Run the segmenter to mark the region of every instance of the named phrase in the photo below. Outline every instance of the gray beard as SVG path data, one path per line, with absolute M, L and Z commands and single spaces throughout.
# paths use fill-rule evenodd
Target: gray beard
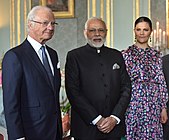
M 93 47 L 98 48 L 102 47 L 105 41 L 105 38 L 102 43 L 96 44 L 94 44 L 91 40 L 87 39 L 88 44 Z

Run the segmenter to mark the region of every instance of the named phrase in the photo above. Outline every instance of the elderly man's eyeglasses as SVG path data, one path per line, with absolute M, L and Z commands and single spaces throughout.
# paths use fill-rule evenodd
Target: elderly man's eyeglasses
M 91 33 L 95 34 L 96 32 L 101 33 L 106 33 L 108 31 L 106 29 L 98 28 L 100 29 L 96 29 L 92 28 L 94 29 L 87 29 L 89 33 Z
M 49 25 L 54 26 L 59 24 L 55 22 L 50 22 L 46 21 L 42 22 L 33 20 L 30 21 L 41 24 L 44 26 L 48 26 Z

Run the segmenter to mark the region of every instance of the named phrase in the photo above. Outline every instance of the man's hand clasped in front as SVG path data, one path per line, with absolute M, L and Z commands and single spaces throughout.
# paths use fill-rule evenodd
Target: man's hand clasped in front
M 116 119 L 112 117 L 105 117 L 107 118 L 102 117 L 98 122 L 97 124 L 96 124 L 98 129 L 102 132 L 104 133 L 108 133 L 113 130 L 113 129 L 117 123 Z

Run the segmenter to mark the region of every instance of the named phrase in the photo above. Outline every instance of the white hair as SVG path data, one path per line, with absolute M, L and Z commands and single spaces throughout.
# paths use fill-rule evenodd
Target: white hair
M 102 19 L 103 18 L 97 17 L 92 17 L 88 19 L 85 24 L 85 29 L 89 28 L 88 27 L 88 23 L 92 20 L 98 20 L 102 22 L 104 24 L 105 28 L 106 29 L 107 29 L 106 24 Z
M 28 22 L 35 19 L 37 11 L 42 10 L 42 9 L 46 11 L 52 12 L 52 11 L 49 7 L 45 6 L 36 6 L 32 8 L 28 14 L 27 19 L 27 32 L 29 32 Z M 33 24 L 34 24 L 34 23 L 33 22 Z

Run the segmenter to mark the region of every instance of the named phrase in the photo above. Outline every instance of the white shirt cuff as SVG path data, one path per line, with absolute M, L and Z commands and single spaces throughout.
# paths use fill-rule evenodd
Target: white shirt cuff
M 97 118 L 92 121 L 92 124 L 95 125 L 96 125 L 96 124 L 102 117 L 100 114 Z
M 25 140 L 25 137 L 21 138 L 15 139 L 18 140 Z
M 109 116 L 112 117 L 116 119 L 118 125 L 120 123 L 120 119 L 117 117 L 113 115 Z

